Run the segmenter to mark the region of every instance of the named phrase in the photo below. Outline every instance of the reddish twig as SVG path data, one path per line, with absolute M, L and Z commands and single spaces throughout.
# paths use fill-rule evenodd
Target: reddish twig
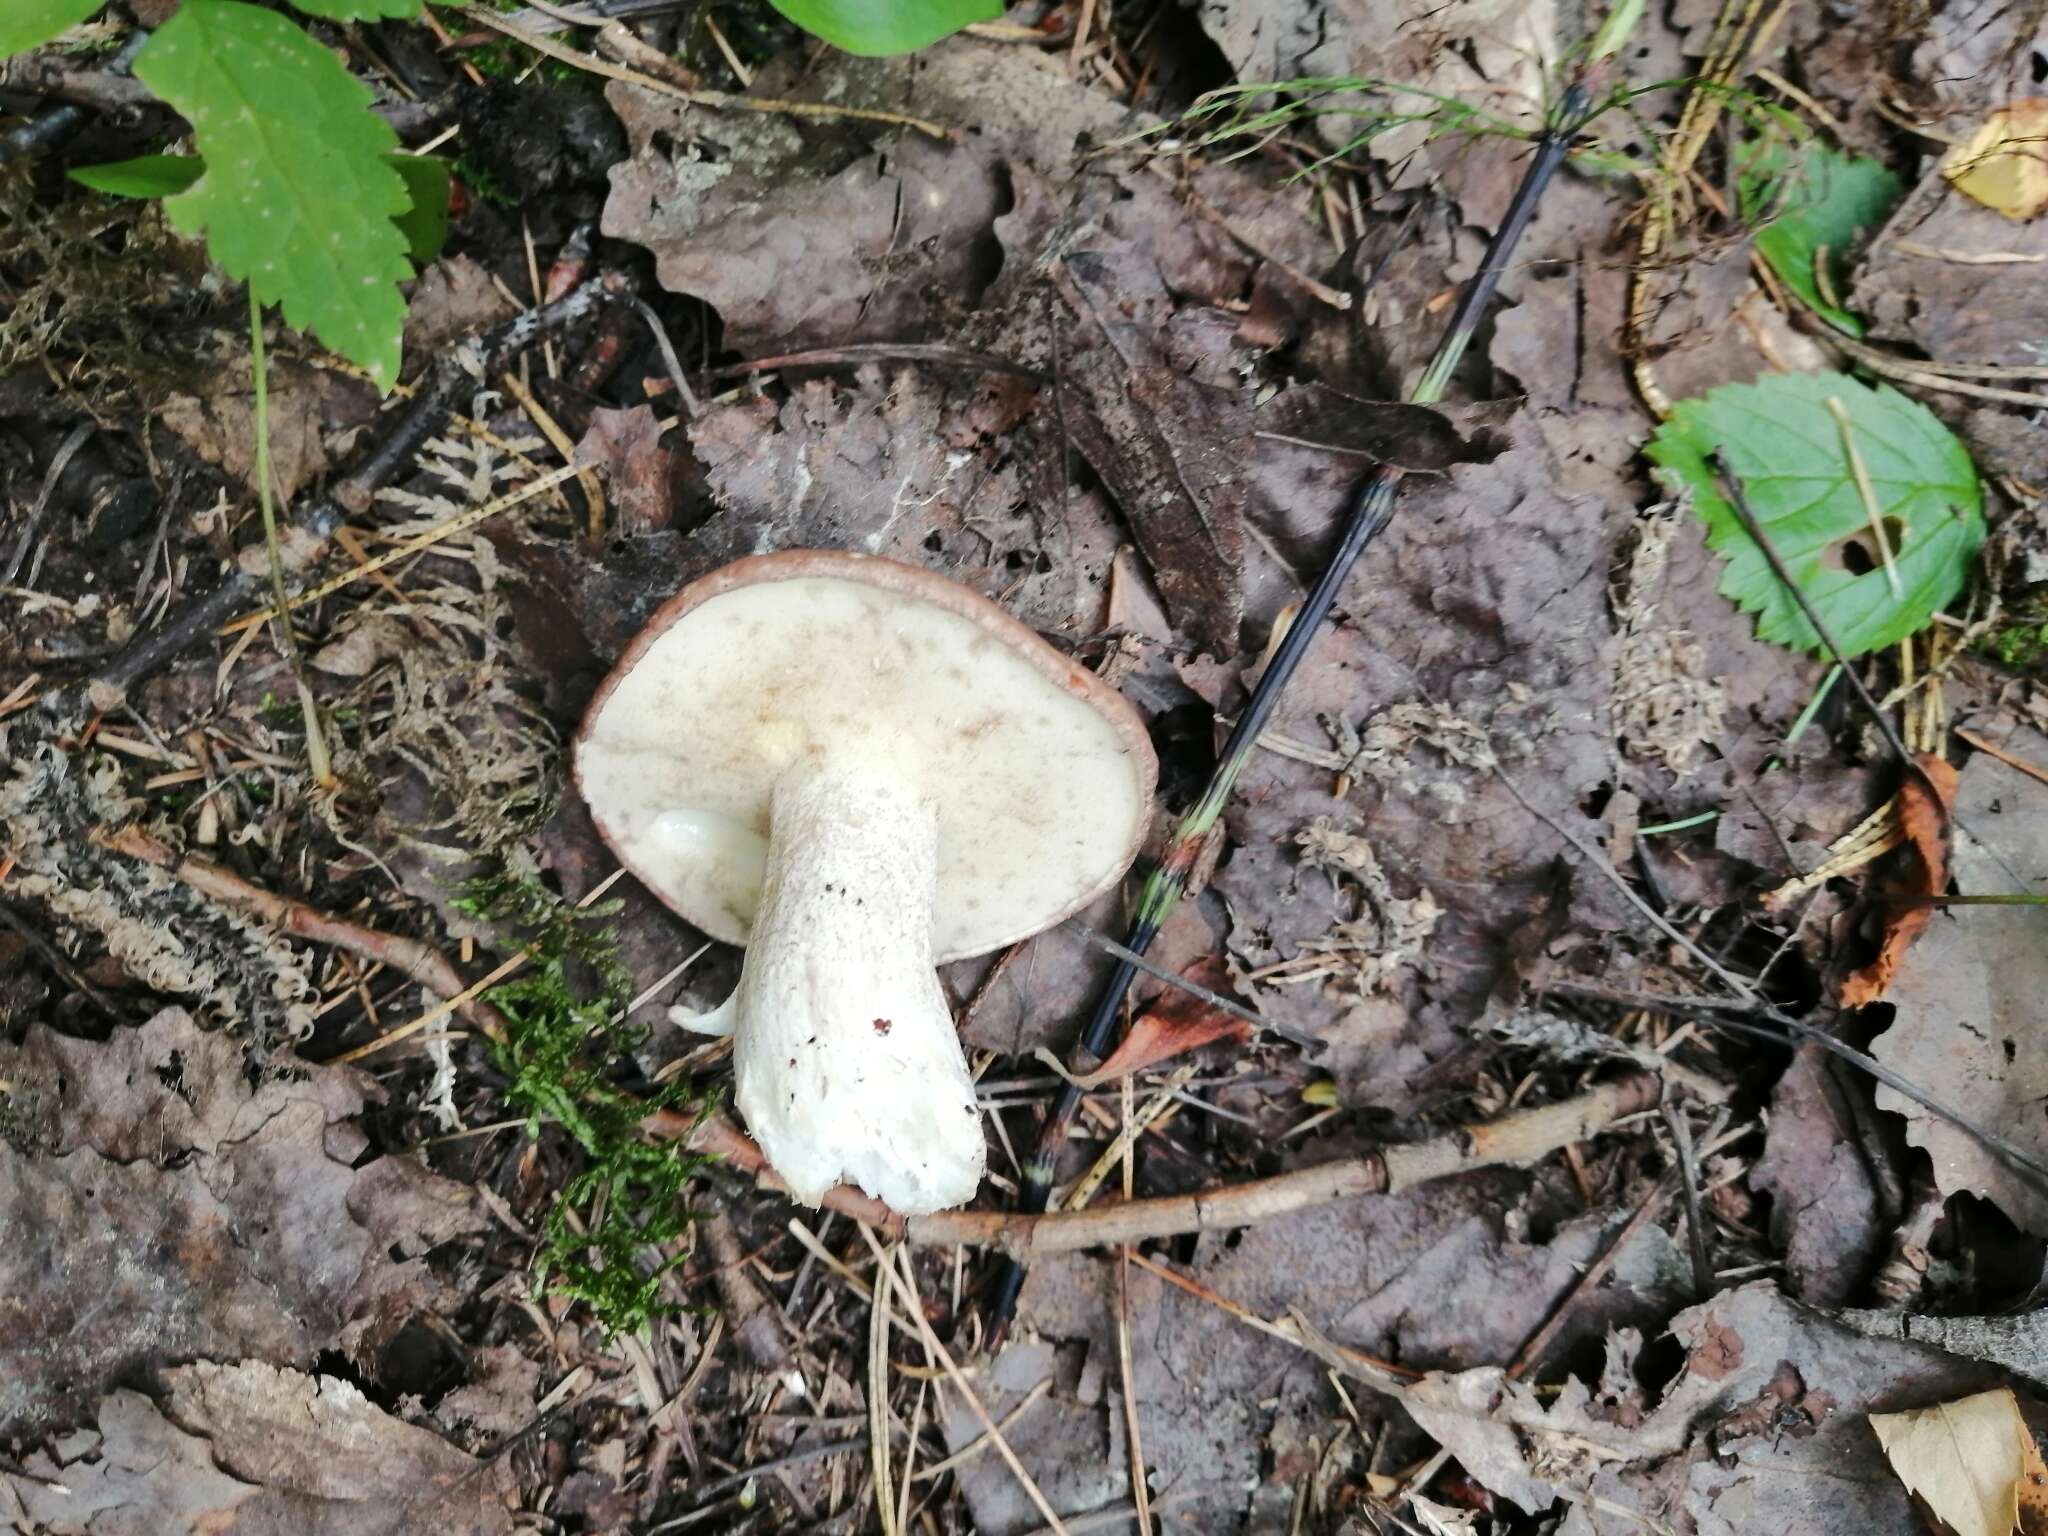
M 328 914 L 255 885 L 217 864 L 182 854 L 132 824 L 97 838 L 105 848 L 164 870 L 181 883 L 219 903 L 253 915 L 293 936 L 343 949 L 381 963 L 444 998 L 461 996 L 469 986 L 446 956 L 422 941 L 376 931 Z M 457 1005 L 455 1011 L 475 1027 L 494 1037 L 502 1037 L 508 1027 L 502 1014 L 484 1000 L 474 998 Z

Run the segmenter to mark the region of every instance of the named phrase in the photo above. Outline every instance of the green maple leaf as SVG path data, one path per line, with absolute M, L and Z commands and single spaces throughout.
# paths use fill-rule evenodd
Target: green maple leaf
M 0 14 L 0 58 L 5 58 L 42 45 L 85 20 L 103 4 L 105 0 L 4 0 L 4 14 Z
M 187 0 L 137 58 L 134 74 L 189 121 L 206 171 L 187 191 L 166 200 L 165 210 L 178 230 L 205 238 L 212 259 L 233 277 L 247 281 L 261 303 L 280 306 L 286 321 L 363 367 L 384 390 L 397 381 L 405 305 L 396 285 L 411 275 L 405 235 L 393 221 L 412 207 L 406 183 L 384 158 L 398 146 L 394 131 L 370 110 L 372 94 L 327 50 L 284 16 L 233 0 Z
M 1759 524 L 1847 656 L 1873 651 L 1913 634 L 1960 592 L 1985 533 L 1981 493 L 1973 463 L 1962 443 L 1923 406 L 1887 387 L 1873 389 L 1841 374 L 1770 375 L 1755 384 L 1730 384 L 1678 405 L 1645 450 L 1668 485 L 1691 492 L 1693 510 L 1707 526 L 1709 546 L 1727 561 L 1717 590 L 1757 617 L 1760 638 L 1815 652 L 1822 643 L 1745 529 L 1710 462 L 1717 452 L 1740 482 Z M 1831 397 L 1846 407 L 1857 447 L 1869 474 L 1903 590 L 1896 596 L 1874 553 L 1871 519 L 1852 475 L 1839 424 L 1825 405 Z

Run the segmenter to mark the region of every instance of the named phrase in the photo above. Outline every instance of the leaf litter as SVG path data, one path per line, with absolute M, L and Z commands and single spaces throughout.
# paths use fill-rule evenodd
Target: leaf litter
M 925 1307 L 1030 1474 L 1077 1523 L 1130 1499 L 1133 1414 L 1159 1513 L 1209 1529 L 1346 1529 L 1440 1447 L 1455 1458 L 1404 1506 L 1427 1529 L 1898 1529 L 1952 1464 L 1891 1472 L 1862 1416 L 1926 1410 L 1998 1384 L 1959 1317 L 1835 1323 L 1904 1252 L 1919 1251 L 1929 1307 L 1996 1309 L 2039 1253 L 1952 1200 L 1928 1255 L 1905 1241 L 1922 1173 L 2038 1232 L 2037 1193 L 1947 1123 L 1827 1065 L 1579 993 L 1684 993 L 1703 983 L 1522 800 L 1607 857 L 1687 933 L 1872 1048 L 1914 1083 L 2025 1140 L 2029 908 L 1920 905 L 1917 942 L 1892 920 L 1884 1001 L 1854 1021 L 1810 1000 L 1872 953 L 1837 890 L 1777 917 L 1747 903 L 1760 870 L 1788 876 L 1876 806 L 1879 771 L 1816 661 L 1757 640 L 1692 506 L 1669 506 L 1644 478 L 1626 318 L 1632 198 L 1589 156 L 1546 206 L 1451 407 L 1395 407 L 1510 193 L 1567 37 L 1542 8 L 1204 7 L 1199 81 L 1370 73 L 1405 89 L 1310 88 L 1256 155 L 1125 143 L 1189 99 L 1128 88 L 1190 65 L 1120 16 L 1077 54 L 959 39 L 910 60 L 768 60 L 756 91 L 906 112 L 969 129 L 953 148 L 865 126 L 710 110 L 613 81 L 626 157 L 537 201 L 540 249 L 600 220 L 607 261 L 647 260 L 703 406 L 685 412 L 638 341 L 616 388 L 533 358 L 536 398 L 606 482 L 610 543 L 578 546 L 578 507 L 527 508 L 302 618 L 355 793 L 320 816 L 215 792 L 244 870 L 314 904 L 500 951 L 515 940 L 453 909 L 455 887 L 496 860 L 580 899 L 611 873 L 572 799 L 550 819 L 561 738 L 602 667 L 677 584 L 745 553 L 823 543 L 933 565 L 988 592 L 1142 704 L 1184 802 L 1320 565 L 1345 494 L 1371 462 L 1402 465 L 1411 483 L 1240 782 L 1206 883 L 1151 954 L 1321 1047 L 1283 1047 L 1178 992 L 1149 992 L 1107 1073 L 1133 1072 L 1135 1194 L 1162 1198 L 1294 1171 L 1557 1096 L 1619 1055 L 1739 1084 L 1734 1104 L 1650 1117 L 1528 1171 L 1494 1170 L 1141 1249 L 1127 1284 L 1093 1254 L 1038 1264 L 1013 1339 L 979 1361 L 973 1264 L 921 1262 Z M 681 1312 L 623 1339 L 532 1293 L 522 1263 L 572 1165 L 556 1132 L 511 1136 L 480 1044 L 439 1028 L 383 1057 L 395 1092 L 283 1048 L 309 1030 L 328 1054 L 415 1014 L 417 990 L 289 944 L 122 862 L 78 863 L 66 829 L 156 815 L 198 838 L 203 810 L 149 799 L 123 759 L 57 752 L 11 731 L 7 886 L 104 984 L 189 999 L 238 1033 L 204 1032 L 173 1012 L 94 1044 L 33 1026 L 6 1046 L 20 1320 L 74 1305 L 38 1256 L 99 1256 L 149 1297 L 20 1351 L 19 1453 L 0 1469 L 15 1520 L 113 1531 L 142 1511 L 196 1528 L 508 1529 L 513 1505 L 604 1528 L 863 1521 L 869 1462 L 832 1446 L 862 1419 L 863 1249 L 833 1217 L 792 1240 L 780 1209 L 722 1171 L 701 1187 L 734 1213 L 727 1247 L 672 1244 L 668 1299 L 717 1296 L 726 1321 Z M 2026 256 L 2028 235 L 1859 108 L 1844 113 L 1865 192 L 1878 164 L 1920 185 L 1859 256 L 1751 206 L 1680 235 L 1642 350 L 1677 399 L 1822 361 L 1752 272 L 1754 250 L 1806 304 L 1945 362 L 2016 364 L 2030 286 L 1956 252 Z M 358 533 L 388 545 L 487 503 L 549 455 L 547 428 L 482 380 Z M 1073 928 L 947 975 L 971 1044 L 1006 1055 L 1065 1045 L 1109 961 Z M 948 1457 L 937 1518 L 996 1533 L 1044 1523 L 963 1398 L 906 1339 L 883 1443 Z M 522 235 L 485 209 L 415 293 L 407 350 L 447 346 L 529 285 Z M 1952 874 L 1963 891 L 2025 889 L 2025 775 L 1979 753 L 1961 771 Z M 1915 85 L 1962 136 L 1985 121 L 2012 24 L 1960 6 L 1926 22 Z M 166 682 L 139 710 L 160 733 L 252 716 L 278 682 L 264 643 Z M 675 975 L 697 938 L 627 884 L 613 923 L 637 994 L 717 998 L 730 954 Z M 230 368 L 173 418 L 194 472 L 242 474 Z M 360 451 L 320 413 L 348 387 L 314 367 L 290 477 L 315 485 Z M 1648 21 L 1641 69 L 1666 80 L 1702 67 L 1711 17 Z M 986 1061 L 985 1099 L 1020 1156 L 1043 1082 Z M 1683 92 L 1602 123 L 1602 152 L 1649 161 Z M 660 1033 L 615 1072 L 715 1077 L 719 1050 Z M 1793 22 L 1818 100 L 1853 103 L 1867 80 Z M 1962 660 L 1942 687 L 2026 715 L 2035 695 Z M 1489 114 L 1401 122 L 1358 115 L 1434 98 Z M 226 1274 L 219 1243 L 149 1246 L 167 1222 L 238 1242 Z M 168 540 L 190 570 L 227 551 L 180 523 Z M 1903 894 L 1947 894 L 1923 834 Z M 699 365 L 810 353 L 734 384 Z M 1082 1123 L 1105 1142 L 1119 1119 L 1110 1082 Z M 278 719 L 252 749 L 289 761 L 297 728 Z M 60 537 L 41 584 L 80 595 Z M 411 1368 L 423 1331 L 447 1340 L 451 1364 Z M 2037 764 L 2048 746 L 1998 725 L 1998 741 Z M 735 1356 L 723 1328 L 784 1343 Z M 1116 933 L 1114 896 L 1084 919 Z

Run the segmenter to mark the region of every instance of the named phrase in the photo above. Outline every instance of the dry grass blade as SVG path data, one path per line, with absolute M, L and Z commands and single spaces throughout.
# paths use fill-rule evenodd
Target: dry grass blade
M 913 1481 L 928 1482 L 943 1476 L 986 1452 L 994 1443 L 992 1433 L 985 1432 L 948 1457 L 917 1472 Z M 1053 1384 L 1052 1377 L 1046 1376 L 1030 1388 L 1023 1397 L 994 1427 L 999 1431 L 1008 1431 L 1042 1398 L 1049 1392 Z
M 1069 1531 L 1010 1446 L 963 1372 L 931 1329 L 922 1311 L 871 1228 L 861 1223 L 859 1230 L 877 1260 L 877 1290 L 885 1284 L 899 1293 L 904 1309 L 914 1322 L 925 1348 L 937 1359 L 949 1379 L 992 1440 L 995 1447 L 1051 1531 L 1067 1536 Z
M 514 24 L 505 17 L 479 7 L 465 5 L 460 12 L 467 20 L 501 33 L 546 56 L 586 72 L 633 85 L 652 92 L 718 110 L 735 110 L 820 119 L 851 119 L 908 128 L 943 142 L 951 142 L 954 134 L 939 125 L 915 117 L 885 111 L 737 95 L 709 90 L 691 91 L 661 79 L 582 52 Z
M 555 469 L 499 498 L 465 512 L 358 565 L 342 575 L 302 591 L 290 599 L 288 607 L 293 610 L 322 599 L 360 580 L 426 551 L 498 513 L 509 510 L 578 475 L 579 470 L 573 465 Z M 219 633 L 230 634 L 254 628 L 279 617 L 282 611 L 274 606 L 245 615 L 222 626 Z
M 883 1536 L 900 1536 L 901 1529 L 892 1484 L 892 1466 L 889 1449 L 889 1409 L 890 1363 L 888 1351 L 892 1288 L 881 1284 L 874 1289 L 869 1311 L 867 1388 L 871 1463 L 874 1501 Z

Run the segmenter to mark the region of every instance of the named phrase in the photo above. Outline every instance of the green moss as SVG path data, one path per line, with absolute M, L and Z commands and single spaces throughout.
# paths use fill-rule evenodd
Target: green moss
M 1992 632 L 1978 645 L 1981 651 L 2008 668 L 2021 671 L 2039 671 L 2048 660 L 2048 624 L 2028 621 L 2004 625 Z
M 493 173 L 481 163 L 480 156 L 467 152 L 456 157 L 452 163 L 453 173 L 476 199 L 501 207 L 514 208 L 519 207 L 520 199 L 508 191 Z
M 647 1112 L 684 1101 L 685 1085 L 669 1082 L 650 1095 L 626 1091 L 613 1082 L 609 1067 L 644 1044 L 645 1032 L 622 1021 L 631 986 L 609 923 L 617 904 L 577 910 L 534 880 L 509 875 L 472 882 L 457 905 L 469 913 L 516 930 L 536 960 L 531 971 L 487 994 L 508 1022 L 508 1035 L 491 1047 L 496 1064 L 508 1079 L 507 1098 L 528 1115 L 528 1135 L 538 1138 L 550 1124 L 570 1137 L 581 1153 L 581 1168 L 561 1191 L 545 1223 L 536 1265 L 543 1284 L 586 1304 L 613 1333 L 633 1332 L 662 1310 L 662 1277 L 677 1259 L 659 1257 L 695 1217 L 682 1203 L 686 1185 L 706 1159 L 647 1141 L 639 1127 Z M 572 978 L 572 967 L 595 979 L 587 988 Z

